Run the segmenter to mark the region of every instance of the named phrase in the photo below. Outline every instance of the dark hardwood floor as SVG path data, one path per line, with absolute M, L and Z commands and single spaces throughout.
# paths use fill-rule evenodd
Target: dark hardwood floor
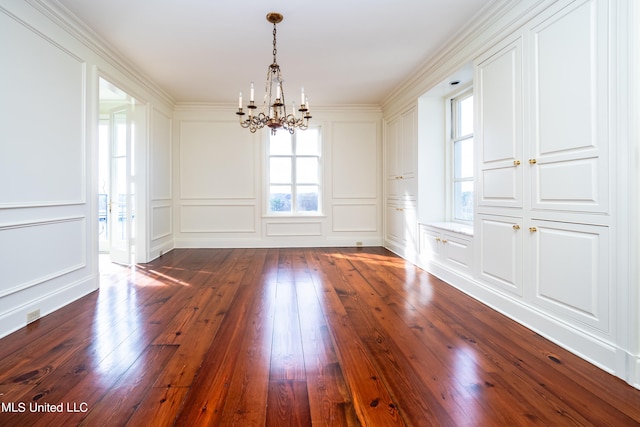
M 182 249 L 173 251 L 151 263 L 102 275 L 100 290 L 0 340 L 0 426 L 171 426 L 288 426 L 395 426 L 493 426 L 566 425 L 623 426 L 640 425 L 640 391 L 589 364 L 381 248 L 323 249 Z

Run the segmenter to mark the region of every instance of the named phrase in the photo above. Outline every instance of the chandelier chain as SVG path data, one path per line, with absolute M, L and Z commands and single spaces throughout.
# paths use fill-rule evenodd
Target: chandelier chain
M 276 44 L 276 24 L 274 24 L 273 33 L 273 63 L 275 64 L 277 63 L 276 58 L 277 51 Z

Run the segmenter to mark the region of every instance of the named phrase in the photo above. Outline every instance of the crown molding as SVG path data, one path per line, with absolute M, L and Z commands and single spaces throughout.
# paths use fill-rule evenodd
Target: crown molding
M 387 96 L 381 102 L 381 107 L 386 115 L 388 111 L 406 108 L 416 102 L 419 97 L 448 77 L 452 73 L 470 62 L 498 41 L 500 37 L 524 24 L 528 20 L 559 0 L 516 1 L 512 0 L 494 0 L 472 17 L 467 26 L 462 29 L 442 48 L 427 59 L 408 77 Z
M 62 29 L 128 78 L 172 107 L 175 105 L 175 99 L 151 80 L 146 74 L 125 58 L 103 38 L 65 7 L 57 0 L 24 0 L 29 4 Z

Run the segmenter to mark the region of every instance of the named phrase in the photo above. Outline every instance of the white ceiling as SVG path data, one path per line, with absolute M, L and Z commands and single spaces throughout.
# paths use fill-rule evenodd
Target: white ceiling
M 275 1 L 255 0 L 233 1 L 191 0 L 56 0 L 76 16 L 123 56 L 178 102 L 201 102 L 224 103 L 237 102 L 238 91 L 248 92 L 250 81 L 255 81 L 257 99 L 264 86 L 268 65 L 272 62 L 272 25 L 264 18 L 268 12 L 275 11 L 284 14 L 284 21 L 277 26 L 277 58 L 282 70 L 288 99 L 296 99 L 302 85 L 312 105 L 361 104 L 378 104 L 405 79 L 417 70 L 462 29 L 483 8 L 494 0 L 329 0 L 317 1 L 285 0 Z

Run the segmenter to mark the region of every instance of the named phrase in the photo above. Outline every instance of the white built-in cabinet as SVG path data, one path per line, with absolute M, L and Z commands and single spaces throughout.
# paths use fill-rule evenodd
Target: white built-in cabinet
M 402 252 L 409 254 L 415 253 L 417 249 L 417 217 L 416 213 L 417 197 L 417 108 L 413 106 L 387 122 L 385 139 L 386 151 L 386 241 L 392 246 L 402 248 Z
M 609 163 L 611 111 L 609 77 L 611 62 L 608 4 L 607 0 L 586 0 L 551 8 L 505 40 L 497 44 L 475 61 L 476 142 L 477 200 L 474 232 L 478 247 L 475 259 L 476 276 L 481 283 L 585 331 L 606 337 L 611 332 L 610 283 L 609 271 L 613 258 L 610 249 Z
M 444 223 L 440 226 L 437 222 L 430 224 L 420 224 L 419 228 L 420 238 L 420 253 L 421 261 L 428 265 L 432 263 L 447 266 L 461 273 L 472 274 L 473 252 L 473 236 L 450 229 L 451 223 Z

